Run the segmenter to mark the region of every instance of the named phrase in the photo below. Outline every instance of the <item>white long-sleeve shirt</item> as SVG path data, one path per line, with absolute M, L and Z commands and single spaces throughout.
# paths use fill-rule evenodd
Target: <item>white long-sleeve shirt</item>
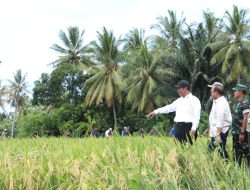
M 105 131 L 105 137 L 108 138 L 112 135 L 112 130 L 109 129 Z
M 199 99 L 196 97 L 191 94 L 193 93 L 189 93 L 187 96 L 183 97 L 181 97 L 176 100 L 171 104 L 157 109 L 155 110 L 154 111 L 155 114 L 163 113 L 176 112 L 176 114 L 174 120 L 176 122 L 191 122 L 192 124 L 192 130 L 196 130 L 198 127 L 199 122 L 200 118 L 201 105 Z
M 217 134 L 217 128 L 221 128 L 222 129 L 222 133 L 226 133 L 232 123 L 232 118 L 230 108 L 228 103 L 225 97 L 223 96 L 222 96 L 215 100 L 213 100 L 213 103 L 211 111 L 209 117 L 209 124 L 210 128 L 209 133 L 211 137 L 214 137 L 219 134 Z

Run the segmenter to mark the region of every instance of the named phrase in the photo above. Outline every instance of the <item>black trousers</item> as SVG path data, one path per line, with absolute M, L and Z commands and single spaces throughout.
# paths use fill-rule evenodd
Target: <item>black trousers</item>
M 229 157 L 226 149 L 226 145 L 227 141 L 228 131 L 225 133 L 221 133 L 220 135 L 222 143 L 221 141 L 220 145 L 219 143 L 220 149 L 218 149 L 218 151 L 221 157 L 225 159 L 229 159 L 227 158 Z M 211 141 L 208 146 L 209 151 L 212 151 L 217 147 L 219 146 L 216 144 L 215 137 L 213 137 L 212 136 Z
M 248 166 L 250 169 L 250 132 L 247 133 L 248 137 Z
M 193 144 L 192 137 L 191 137 L 189 132 L 190 132 L 192 127 L 192 123 L 179 122 L 175 124 L 174 129 L 174 136 L 179 142 L 183 143 L 187 141 L 188 140 L 191 145 Z M 196 130 L 195 139 L 197 138 L 197 132 Z
M 248 134 L 249 133 L 245 132 L 245 137 L 243 142 L 239 142 L 239 134 L 233 134 L 233 143 L 234 157 L 236 162 L 240 165 L 242 164 L 242 160 L 245 158 L 246 160 L 247 158 L 248 166 L 250 166 L 250 157 L 248 143 L 249 139 L 248 141 Z

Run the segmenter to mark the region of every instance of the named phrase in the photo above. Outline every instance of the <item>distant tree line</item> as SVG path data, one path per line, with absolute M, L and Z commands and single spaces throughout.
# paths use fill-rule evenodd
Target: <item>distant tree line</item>
M 155 35 L 145 36 L 145 29 L 132 28 L 127 34 L 119 38 L 115 37 L 113 32 L 104 27 L 101 31 L 97 31 L 97 39 L 88 44 L 84 44 L 84 32 L 76 26 L 70 27 L 65 31 L 59 31 L 60 44 L 53 44 L 51 49 L 58 53 L 58 58 L 52 63 L 53 69 L 52 73 L 43 73 L 35 83 L 31 100 L 29 99 L 27 89 L 26 76 L 19 69 L 14 75 L 14 80 L 9 80 L 9 85 L 4 86 L 0 85 L 0 105 L 3 109 L 6 102 L 14 108 L 14 113 L 1 115 L 0 131 L 7 128 L 10 133 L 16 136 L 51 135 L 61 135 L 79 137 L 89 135 L 93 127 L 97 127 L 100 133 L 111 127 L 120 132 L 124 126 L 129 125 L 135 133 L 143 127 L 147 132 L 153 127 L 167 134 L 173 121 L 173 115 L 162 116 L 149 121 L 144 115 L 154 109 L 172 102 L 178 95 L 174 86 L 179 80 L 184 79 L 190 82 L 192 93 L 200 99 L 203 111 L 200 126 L 201 132 L 207 126 L 207 109 L 209 105 L 209 89 L 207 85 L 216 81 L 223 82 L 229 99 L 231 86 L 238 82 L 247 83 L 249 79 L 250 69 L 250 40 L 249 31 L 250 27 L 248 15 L 246 10 L 233 6 L 232 12 L 226 10 L 224 18 L 217 18 L 213 12 L 207 11 L 203 12 L 203 21 L 199 23 L 189 24 L 184 17 L 177 18 L 176 12 L 169 10 L 166 15 L 157 18 L 157 23 L 150 26 Z

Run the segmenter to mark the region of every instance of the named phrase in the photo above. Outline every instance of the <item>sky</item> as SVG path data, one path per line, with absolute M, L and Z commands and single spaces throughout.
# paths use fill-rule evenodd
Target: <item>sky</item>
M 39 79 L 42 72 L 51 73 L 53 68 L 47 64 L 54 61 L 59 55 L 50 48 L 54 43 L 61 44 L 58 35 L 60 30 L 66 31 L 68 26 L 76 26 L 85 31 L 83 39 L 85 45 L 91 41 L 96 40 L 96 32 L 101 30 L 104 25 L 108 30 L 112 30 L 117 37 L 126 34 L 131 28 L 142 28 L 149 32 L 150 25 L 157 23 L 157 17 L 167 15 L 167 10 L 175 10 L 179 19 L 182 14 L 186 17 L 187 23 L 200 22 L 202 19 L 202 11 L 208 9 L 214 12 L 216 17 L 222 17 L 226 10 L 232 11 L 233 5 L 237 5 L 239 8 L 250 9 L 250 0 L 212 0 L 208 1 L 196 0 L 10 0 L 6 1 L 2 0 L 0 6 L 0 80 L 6 81 L 6 79 L 13 80 L 13 74 L 20 68 L 24 74 L 27 74 L 27 80 L 30 90 L 34 85 L 34 81 Z

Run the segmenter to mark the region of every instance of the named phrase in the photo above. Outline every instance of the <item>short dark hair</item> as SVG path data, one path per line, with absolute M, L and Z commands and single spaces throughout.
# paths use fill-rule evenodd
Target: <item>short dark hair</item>
M 221 95 L 225 94 L 224 93 L 224 90 L 222 86 L 215 86 L 212 90 L 219 93 Z
M 182 80 L 178 82 L 175 86 L 175 87 L 179 89 L 180 88 L 185 88 L 186 86 L 187 90 L 190 90 L 190 86 L 189 82 L 185 80 Z

